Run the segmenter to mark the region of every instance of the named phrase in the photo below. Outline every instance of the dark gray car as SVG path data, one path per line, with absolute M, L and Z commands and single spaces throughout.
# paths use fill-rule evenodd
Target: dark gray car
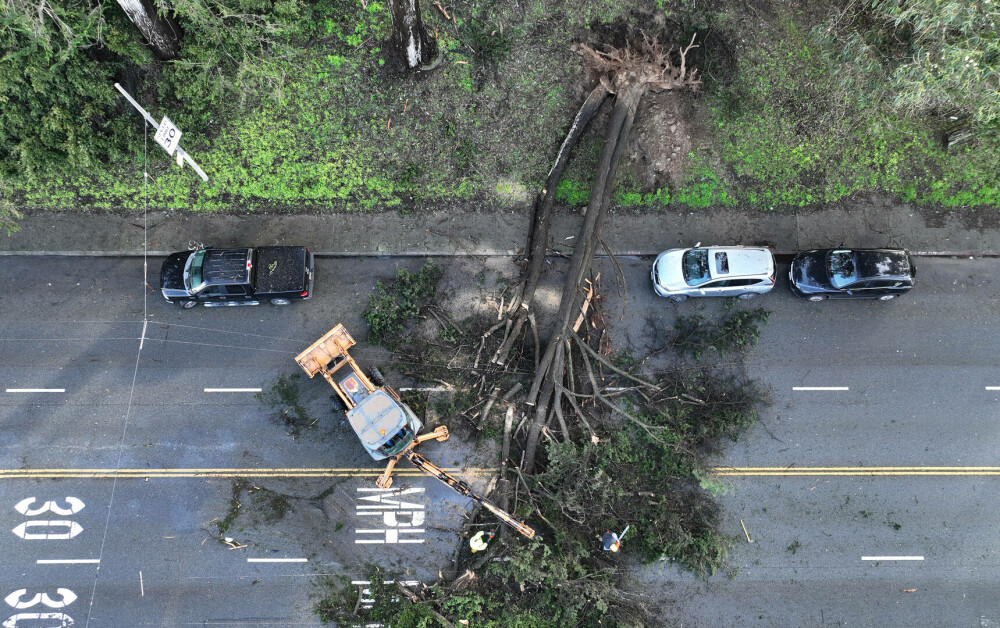
M 812 301 L 820 301 L 829 298 L 873 298 L 885 301 L 893 299 L 911 290 L 914 285 L 916 270 L 911 258 L 905 250 L 873 249 L 817 249 L 798 253 L 792 261 L 789 275 L 791 292 L 797 296 Z

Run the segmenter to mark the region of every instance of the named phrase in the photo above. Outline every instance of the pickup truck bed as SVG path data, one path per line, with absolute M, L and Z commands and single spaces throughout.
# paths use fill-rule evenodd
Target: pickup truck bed
M 256 270 L 254 290 L 257 295 L 304 290 L 303 271 L 308 265 L 308 251 L 303 247 L 283 246 L 285 247 L 264 247 L 257 250 Z

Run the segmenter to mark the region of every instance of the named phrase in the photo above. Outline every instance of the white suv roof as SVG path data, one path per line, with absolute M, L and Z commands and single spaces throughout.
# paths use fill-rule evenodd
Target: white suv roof
M 770 275 L 774 267 L 773 258 L 769 250 L 763 248 L 739 247 L 708 247 L 709 271 L 712 279 L 723 277 L 766 276 Z

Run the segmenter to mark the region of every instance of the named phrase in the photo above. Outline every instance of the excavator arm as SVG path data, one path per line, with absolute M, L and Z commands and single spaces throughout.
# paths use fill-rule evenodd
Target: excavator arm
M 525 524 L 518 521 L 485 498 L 476 494 L 467 483 L 450 475 L 411 449 L 404 454 L 413 465 L 422 471 L 438 479 L 459 493 L 479 503 L 507 524 L 526 537 L 533 538 L 535 534 L 534 530 Z

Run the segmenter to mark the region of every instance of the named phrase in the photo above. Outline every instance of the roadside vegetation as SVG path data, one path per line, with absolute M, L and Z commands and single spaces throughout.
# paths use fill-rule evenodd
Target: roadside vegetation
M 716 317 L 681 319 L 673 327 L 650 321 L 658 344 L 645 356 L 616 351 L 597 290 L 577 334 L 601 359 L 582 349 L 573 355 L 574 393 L 547 427 L 534 472 L 520 471 L 525 438 L 523 400 L 534 374 L 539 348 L 527 327 L 502 365 L 490 359 L 503 342 L 496 310 L 458 313 L 442 309 L 448 297 L 426 285 L 421 294 L 437 294 L 434 299 L 422 298 L 392 340 L 396 368 L 419 381 L 455 389 L 454 403 L 439 403 L 436 412 L 459 439 L 492 439 L 511 455 L 489 498 L 535 529 L 537 536 L 532 541 L 521 537 L 484 510 L 475 509 L 464 526 L 453 569 L 445 571 L 437 582 L 409 588 L 392 581 L 401 574 L 372 567 L 368 597 L 375 602 L 367 609 L 358 586 L 331 578 L 318 582 L 316 612 L 323 619 L 341 625 L 383 624 L 402 628 L 422 626 L 553 627 L 570 625 L 649 626 L 663 619 L 649 613 L 650 602 L 627 588 L 626 561 L 671 562 L 702 576 L 725 569 L 729 540 L 720 531 L 717 497 L 728 488 L 710 476 L 707 459 L 725 440 L 737 438 L 755 419 L 755 408 L 768 400 L 765 393 L 742 373 L 740 356 L 755 343 L 768 312 L 733 305 Z M 384 280 L 379 295 L 370 296 L 369 309 L 381 308 L 386 299 L 411 300 L 413 277 L 435 275 L 428 264 L 424 270 Z M 602 551 L 600 537 L 607 530 L 620 531 L 630 525 L 620 554 Z M 471 553 L 467 539 L 477 531 L 497 530 L 486 552 Z M 499 303 L 509 287 L 487 301 Z
M 526 207 L 540 184 L 569 122 L 590 85 L 572 43 L 612 43 L 631 27 L 667 32 L 672 42 L 698 37 L 690 58 L 704 82 L 699 96 L 684 95 L 688 117 L 677 124 L 685 151 L 667 173 L 635 156 L 617 172 L 614 204 L 629 207 L 704 207 L 726 205 L 769 211 L 834 202 L 860 192 L 886 192 L 905 202 L 947 207 L 1000 205 L 1000 158 L 997 29 L 1000 8 L 986 2 L 942 3 L 926 0 L 803 3 L 798 9 L 779 2 L 553 0 L 514 3 L 491 0 L 461 0 L 422 7 L 425 22 L 446 54 L 434 71 L 405 76 L 390 72 L 385 50 L 389 26 L 385 3 L 377 0 L 173 2 L 174 17 L 184 34 L 178 60 L 157 62 L 115 2 L 75 1 L 38 5 L 14 0 L 0 8 L 0 97 L 0 226 L 10 227 L 19 210 L 42 207 L 61 210 L 141 210 L 145 205 L 142 174 L 145 145 L 140 121 L 111 85 L 120 81 L 158 118 L 167 114 L 185 133 L 182 143 L 212 177 L 208 185 L 175 166 L 150 139 L 148 207 L 201 211 L 341 211 L 450 205 Z M 586 203 L 601 144 L 600 119 L 585 136 L 559 187 L 557 201 L 578 205 Z M 963 141 L 946 149 L 945 136 Z

